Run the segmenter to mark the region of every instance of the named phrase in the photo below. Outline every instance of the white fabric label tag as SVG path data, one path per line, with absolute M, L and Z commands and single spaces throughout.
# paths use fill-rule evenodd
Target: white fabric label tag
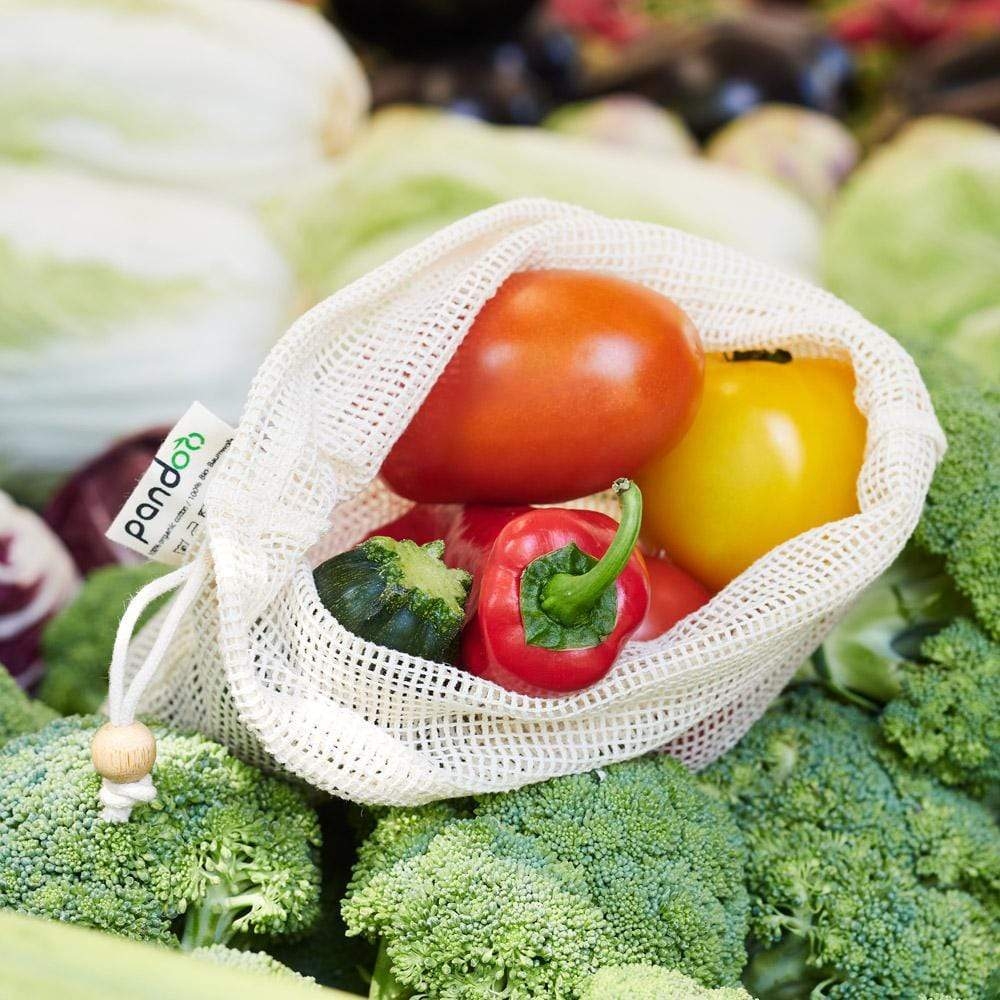
M 196 401 L 172 429 L 158 450 L 151 465 L 139 482 L 106 533 L 107 538 L 151 559 L 173 566 L 180 565 L 203 529 L 205 518 L 204 498 L 209 480 L 218 460 L 228 449 L 235 430 Z

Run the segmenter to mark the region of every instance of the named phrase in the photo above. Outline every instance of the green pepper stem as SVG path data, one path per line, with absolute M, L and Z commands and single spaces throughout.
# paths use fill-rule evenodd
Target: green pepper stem
M 614 583 L 626 567 L 637 542 L 642 520 L 642 499 L 640 489 L 628 479 L 617 479 L 612 487 L 621 505 L 621 520 L 611 544 L 598 562 L 582 575 L 559 573 L 552 576 L 542 592 L 541 608 L 548 616 L 565 626 L 574 625 L 591 610 L 606 589 Z

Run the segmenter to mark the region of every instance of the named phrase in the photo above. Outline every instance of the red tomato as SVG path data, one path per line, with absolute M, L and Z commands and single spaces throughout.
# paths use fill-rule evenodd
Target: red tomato
M 678 442 L 693 421 L 700 399 L 704 362 L 700 339 L 689 318 L 672 301 L 640 285 L 618 278 L 576 271 L 551 270 L 513 274 L 481 310 L 458 351 L 383 465 L 382 474 L 394 491 L 416 501 L 514 504 L 559 502 L 602 490 L 616 478 L 628 475 Z
M 644 620 L 632 637 L 633 640 L 649 640 L 663 634 L 679 621 L 708 602 L 712 595 L 710 591 L 686 572 L 665 559 L 647 556 L 645 560 L 650 580 L 651 600 Z

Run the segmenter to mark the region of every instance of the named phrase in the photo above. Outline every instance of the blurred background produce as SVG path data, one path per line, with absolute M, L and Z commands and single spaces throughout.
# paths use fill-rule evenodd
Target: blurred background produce
M 248 0 L 183 0 L 173 4 L 6 0 L 0 6 L 0 419 L 0 484 L 37 504 L 76 465 L 124 433 L 173 419 L 196 397 L 232 421 L 238 417 L 248 382 L 267 349 L 307 303 L 297 291 L 293 273 L 254 208 L 257 197 L 297 181 L 345 147 L 362 124 L 368 103 L 368 87 L 358 62 L 337 33 L 316 14 L 294 4 Z
M 367 111 L 367 88 L 361 69 L 342 39 L 308 12 L 285 3 L 247 4 L 246 0 L 172 0 L 168 3 L 120 3 L 79 0 L 6 0 L 0 9 L 0 153 L 19 160 L 72 165 L 119 177 L 214 189 L 229 197 L 283 184 L 288 176 L 347 146 Z
M 937 343 L 995 380 L 1000 380 L 1000 134 L 996 129 L 965 120 L 933 117 L 909 124 L 890 142 L 874 151 L 851 179 L 831 213 L 824 240 L 823 275 L 826 286 L 858 308 L 866 317 L 904 339 Z
M 57 478 L 122 433 L 154 423 L 172 422 L 194 397 L 230 416 L 238 414 L 247 385 L 264 353 L 294 315 L 299 305 L 288 265 L 252 211 L 192 192 L 100 178 L 31 164 L 0 164 L 0 272 L 5 305 L 0 320 L 0 477 L 37 501 Z
M 39 652 L 43 628 L 50 618 L 71 600 L 79 585 L 79 578 L 69 553 L 41 518 L 28 509 L 18 505 L 8 496 L 0 491 L 0 661 L 22 685 L 28 686 L 37 680 L 44 668 Z
M 1000 140 L 990 122 L 998 121 L 1000 18 L 995 1 L 866 0 L 785 4 L 730 0 L 666 3 L 661 0 L 408 0 L 404 2 L 225 0 L 124 4 L 106 0 L 5 0 L 0 6 L 0 453 L 0 487 L 38 507 L 66 475 L 120 437 L 172 421 L 194 397 L 234 422 L 255 367 L 294 317 L 316 301 L 448 222 L 498 201 L 529 194 L 560 198 L 609 214 L 672 225 L 711 237 L 826 284 L 898 336 L 945 340 L 959 357 L 980 356 L 996 372 Z
M 424 109 L 392 108 L 376 113 L 369 128 L 335 169 L 270 204 L 269 214 L 311 297 L 322 297 L 443 226 L 481 208 L 518 196 L 539 195 L 569 201 L 608 215 L 671 225 L 724 242 L 807 276 L 816 274 L 820 235 L 819 222 L 809 207 L 777 186 L 749 173 L 691 156 L 666 156 L 532 128 L 497 127 L 462 116 Z

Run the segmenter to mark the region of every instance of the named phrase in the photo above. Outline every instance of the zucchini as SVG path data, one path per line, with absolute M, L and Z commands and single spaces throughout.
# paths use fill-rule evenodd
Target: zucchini
M 341 625 L 356 635 L 388 648 L 430 660 L 449 661 L 465 618 L 465 604 L 473 580 L 465 570 L 447 568 L 443 561 L 444 542 L 440 540 L 421 545 L 413 541 L 377 536 L 348 551 L 331 558 L 315 569 L 314 578 L 319 600 Z

